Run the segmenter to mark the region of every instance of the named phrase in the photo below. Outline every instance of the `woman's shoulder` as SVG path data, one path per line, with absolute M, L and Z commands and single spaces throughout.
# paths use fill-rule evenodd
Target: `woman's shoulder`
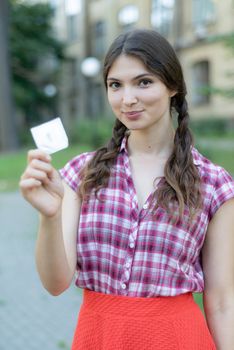
M 208 181 L 208 179 L 212 182 L 216 182 L 217 178 L 221 179 L 224 178 L 228 178 L 230 181 L 232 178 L 233 182 L 234 180 L 232 176 L 226 169 L 219 165 L 215 163 L 199 152 L 197 148 L 193 147 L 192 152 L 194 163 L 198 168 L 201 177 L 205 177 Z
M 202 192 L 205 197 L 207 201 L 209 208 L 209 215 L 210 219 L 211 219 L 220 206 L 226 201 L 230 199 L 234 198 L 234 180 L 231 174 L 225 169 L 221 166 L 216 164 L 200 153 L 197 149 L 193 148 L 192 152 L 194 161 L 194 163 L 198 168 L 201 180 L 202 186 Z
M 77 155 L 72 158 L 66 163 L 65 167 L 73 168 L 75 172 L 76 171 L 80 171 L 81 167 L 82 167 L 92 158 L 95 153 L 94 151 L 89 151 L 91 152 L 84 152 Z
M 80 175 L 81 171 L 90 159 L 91 159 L 95 152 L 84 152 L 74 157 L 69 161 L 67 162 L 63 168 L 59 169 L 59 173 L 62 178 L 72 189 L 76 191 L 81 181 L 81 177 Z

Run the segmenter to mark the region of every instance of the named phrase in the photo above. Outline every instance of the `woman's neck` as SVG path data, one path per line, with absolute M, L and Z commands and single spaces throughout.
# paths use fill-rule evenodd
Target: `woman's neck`
M 151 156 L 164 157 L 168 158 L 172 151 L 174 143 L 174 138 L 175 132 L 172 123 L 164 132 L 160 131 L 160 133 L 142 130 L 131 130 L 128 139 L 128 150 L 130 156 L 139 155 L 147 155 Z

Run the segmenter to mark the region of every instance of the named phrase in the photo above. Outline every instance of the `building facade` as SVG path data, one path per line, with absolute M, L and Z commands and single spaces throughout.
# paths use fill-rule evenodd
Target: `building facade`
M 81 71 L 81 63 L 87 57 L 96 57 L 102 62 L 106 51 L 112 40 L 120 33 L 133 28 L 154 28 L 167 38 L 175 48 L 183 67 L 188 90 L 188 100 L 192 118 L 225 118 L 234 119 L 234 102 L 230 99 L 217 94 L 210 93 L 209 85 L 213 90 L 222 88 L 227 89 L 234 88 L 234 84 L 229 73 L 234 72 L 234 57 L 219 38 L 234 33 L 234 0 L 219 1 L 215 0 L 90 0 L 52 0 L 55 8 L 55 27 L 57 35 L 65 41 L 68 60 L 62 70 L 59 90 L 60 112 L 63 119 L 69 123 L 80 118 L 110 114 L 106 99 L 102 81 L 101 73 L 94 78 L 86 78 Z

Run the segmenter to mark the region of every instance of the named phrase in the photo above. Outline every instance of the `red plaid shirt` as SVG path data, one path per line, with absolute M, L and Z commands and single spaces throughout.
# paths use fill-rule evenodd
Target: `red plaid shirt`
M 188 292 L 202 292 L 204 288 L 204 281 L 200 254 L 209 222 L 216 211 L 227 200 L 234 197 L 234 182 L 231 176 L 222 168 L 214 164 L 201 155 L 194 147 L 192 150 L 194 163 L 198 168 L 201 176 L 204 207 L 193 222 L 189 224 L 188 211 L 185 207 L 183 219 L 176 224 L 170 223 L 169 214 L 163 209 L 159 207 L 153 216 L 149 206 L 151 195 L 143 206 L 142 210 L 138 210 L 137 198 L 132 179 L 127 148 L 127 139 L 124 137 L 116 163 L 111 172 L 108 187 L 100 190 L 101 202 L 92 193 L 89 200 L 82 202 L 77 239 L 77 273 L 76 283 L 78 287 L 108 294 L 128 295 L 134 297 L 172 296 Z M 61 176 L 72 189 L 76 192 L 80 182 L 79 172 L 86 162 L 92 157 L 93 153 L 84 153 L 71 160 L 60 172 Z

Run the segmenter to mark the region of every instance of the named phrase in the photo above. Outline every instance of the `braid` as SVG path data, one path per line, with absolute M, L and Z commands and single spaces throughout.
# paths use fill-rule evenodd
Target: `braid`
M 174 145 L 172 153 L 167 162 L 164 169 L 165 181 L 157 190 L 157 200 L 159 204 L 170 212 L 175 211 L 169 209 L 169 203 L 178 202 L 179 206 L 179 217 L 182 218 L 184 212 L 185 204 L 189 207 L 190 215 L 191 219 L 195 211 L 201 208 L 200 177 L 197 169 L 193 162 L 193 158 L 191 150 L 193 143 L 193 138 L 188 126 L 189 118 L 186 97 L 181 98 L 178 94 L 172 98 L 173 106 L 178 114 L 178 127 L 177 127 L 174 139 Z
M 127 129 L 125 125 L 121 123 L 117 118 L 116 120 L 113 129 L 112 137 L 108 143 L 107 146 L 107 150 L 110 151 L 112 150 L 115 153 L 114 158 L 115 158 L 118 152 L 123 138 Z
M 113 130 L 112 137 L 109 141 L 106 146 L 100 148 L 96 151 L 94 155 L 81 172 L 81 184 L 79 190 L 80 195 L 83 198 L 90 194 L 91 190 L 95 187 L 95 194 L 97 195 L 98 190 L 103 187 L 107 186 L 108 180 L 110 175 L 111 167 L 115 162 L 116 158 L 118 154 L 121 143 L 127 129 L 117 118 Z

